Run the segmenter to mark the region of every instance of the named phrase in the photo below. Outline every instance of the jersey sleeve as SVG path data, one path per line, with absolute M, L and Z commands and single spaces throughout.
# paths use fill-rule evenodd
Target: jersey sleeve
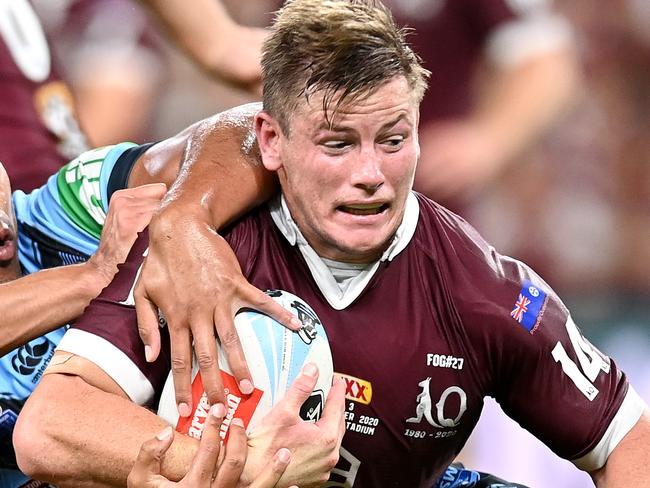
M 155 362 L 149 363 L 145 360 L 143 344 L 139 338 L 133 290 L 148 244 L 148 235 L 146 230 L 138 236 L 124 264 L 120 265 L 118 272 L 113 280 L 86 309 L 83 314 L 61 340 L 58 349 L 76 354 L 94 363 L 107 373 L 127 394 L 136 403 L 143 405 L 150 404 L 156 400 L 156 393 L 160 392 L 169 372 L 169 342 L 166 328 L 161 329 L 161 354 Z
M 488 381 L 488 393 L 499 402 L 505 413 L 542 441 L 558 455 L 573 462 L 582 469 L 590 471 L 602 467 L 610 453 L 641 416 L 645 406 L 615 362 L 600 351 L 583 336 L 566 307 L 552 289 L 525 264 L 499 254 L 476 234 L 465 233 L 471 237 L 458 246 L 460 259 L 464 261 L 464 275 L 456 277 L 456 289 L 462 289 L 457 304 L 474 351 L 475 360 Z

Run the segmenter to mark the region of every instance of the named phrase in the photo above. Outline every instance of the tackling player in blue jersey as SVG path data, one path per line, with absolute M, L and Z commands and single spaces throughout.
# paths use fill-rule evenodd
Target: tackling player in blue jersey
M 91 198 L 92 206 L 83 207 L 82 198 L 92 194 L 79 189 L 87 185 L 93 164 L 98 165 L 99 157 L 112 151 L 106 150 L 87 153 L 95 162 L 83 157 L 76 159 L 50 178 L 48 184 L 28 195 L 19 191 L 14 194 L 12 212 L 8 179 L 2 168 L 2 207 L 0 214 L 2 249 L 2 284 L 0 288 L 2 295 L 3 317 L 0 364 L 0 487 L 16 487 L 28 481 L 17 469 L 11 439 L 14 423 L 24 403 L 36 386 L 67 326 L 63 324 L 77 317 L 88 303 L 109 282 L 127 253 L 138 232 L 147 225 L 166 189 L 165 184 L 151 184 L 116 192 L 109 208 L 108 199 Z M 91 217 L 95 228 L 81 225 L 83 216 Z M 79 178 L 65 177 L 73 170 Z M 21 270 L 26 276 L 20 280 Z
M 12 197 L 9 178 L 0 164 L 0 284 L 3 320 L 0 326 L 0 487 L 12 488 L 27 480 L 17 469 L 12 443 L 13 427 L 23 405 L 38 383 L 70 321 L 78 317 L 91 300 L 108 284 L 126 255 L 138 232 L 146 226 L 167 188 L 175 179 L 185 151 L 191 151 L 194 133 L 209 128 L 227 137 L 238 139 L 232 128 L 224 127 L 219 115 L 191 126 L 176 136 L 152 145 L 137 146 L 131 142 L 90 150 L 70 162 L 49 178 L 46 184 L 29 194 L 17 190 Z M 224 159 L 233 163 L 233 178 L 238 180 L 258 171 L 256 161 L 252 161 L 235 145 L 222 147 Z M 287 312 L 270 299 L 266 311 L 281 321 L 287 322 Z M 243 211 L 250 203 L 237 207 L 239 201 L 225 196 L 222 208 Z M 241 113 L 248 114 L 247 109 L 234 109 L 223 115 L 231 120 Z M 251 286 L 249 296 L 261 295 L 263 303 L 268 297 Z

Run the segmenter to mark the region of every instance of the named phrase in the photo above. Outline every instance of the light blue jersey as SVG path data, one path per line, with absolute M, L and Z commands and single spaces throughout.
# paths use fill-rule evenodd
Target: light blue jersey
M 28 194 L 18 191 L 13 194 L 13 202 L 18 228 L 18 254 L 24 275 L 43 269 L 85 261 L 96 251 L 108 209 L 108 196 L 109 181 L 118 160 L 127 150 L 136 146 L 132 143 L 123 143 L 87 151 L 70 162 L 49 178 L 45 185 Z M 11 436 L 16 417 L 28 396 L 32 393 L 54 353 L 55 349 L 68 327 L 64 326 L 11 351 L 0 358 L 0 452 L 0 468 L 6 468 L 11 461 L 6 461 L 7 449 L 11 449 Z M 0 488 L 14 488 L 29 480 L 22 473 L 7 469 L 0 469 Z M 123 182 L 125 186 L 128 173 Z

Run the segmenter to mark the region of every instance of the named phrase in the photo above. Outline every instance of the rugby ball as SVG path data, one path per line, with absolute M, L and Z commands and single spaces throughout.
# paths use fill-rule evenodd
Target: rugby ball
M 297 296 L 283 290 L 275 290 L 266 292 L 301 320 L 303 328 L 294 332 L 263 313 L 245 308 L 236 314 L 234 321 L 255 389 L 250 395 L 242 395 L 217 339 L 222 380 L 225 389 L 227 414 L 222 424 L 221 436 L 225 441 L 231 420 L 236 417 L 241 418 L 247 431 L 251 430 L 285 394 L 306 363 L 315 363 L 319 369 L 319 378 L 313 393 L 302 406 L 299 416 L 308 421 L 315 421 L 319 419 L 332 382 L 333 372 L 332 356 L 326 334 L 322 324 L 313 309 Z M 209 408 L 198 365 L 194 360 L 192 375 L 192 414 L 185 418 L 179 417 L 175 400 L 175 392 L 171 372 L 167 379 L 159 402 L 158 415 L 166 420 L 180 432 L 199 439 Z

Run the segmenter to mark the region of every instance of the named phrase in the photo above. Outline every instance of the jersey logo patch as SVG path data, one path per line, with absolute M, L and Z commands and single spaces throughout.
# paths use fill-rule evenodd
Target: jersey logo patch
M 369 381 L 343 374 L 334 372 L 334 375 L 344 380 L 346 385 L 346 399 L 365 404 L 370 404 L 372 397 L 372 385 Z
M 548 299 L 547 294 L 529 281 L 524 281 L 523 286 L 518 295 L 510 315 L 516 321 L 532 334 L 539 325 L 545 311 Z

